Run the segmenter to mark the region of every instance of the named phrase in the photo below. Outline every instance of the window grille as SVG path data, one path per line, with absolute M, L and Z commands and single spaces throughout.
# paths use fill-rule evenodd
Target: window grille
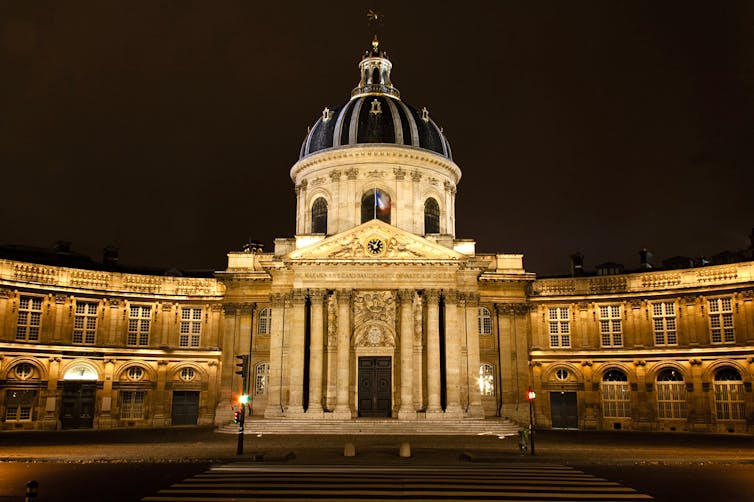
M 149 337 L 151 322 L 151 306 L 135 305 L 129 306 L 129 318 L 128 327 L 127 344 L 133 346 L 145 346 L 149 345 Z
M 179 347 L 190 347 L 195 348 L 200 346 L 201 333 L 202 309 L 200 308 L 181 308 L 181 315 L 179 341 Z
M 479 307 L 478 312 L 478 330 L 479 334 L 492 334 L 492 319 L 491 314 L 489 309 L 485 307 Z
M 656 346 L 662 346 L 677 345 L 677 330 L 675 306 L 673 302 L 658 302 L 651 305 L 652 309 L 653 327 Z
M 93 345 L 95 341 L 97 322 L 97 303 L 89 302 L 76 302 L 73 330 L 72 341 L 75 344 Z
M 601 341 L 602 347 L 622 347 L 622 326 L 621 309 L 619 305 L 604 305 L 599 307 Z
M 16 334 L 16 340 L 29 341 L 38 341 L 40 332 L 42 308 L 42 297 L 21 296 L 19 300 Z
M 686 385 L 682 375 L 677 371 L 673 369 L 666 369 L 661 371 L 657 378 L 656 387 L 658 410 L 658 418 L 663 419 L 673 419 L 686 418 L 687 408 L 687 394 Z
M 741 420 L 745 419 L 745 402 L 744 385 L 740 373 L 732 368 L 722 368 L 716 372 L 715 377 L 714 386 L 716 413 L 717 418 L 721 420 Z
M 548 309 L 548 328 L 551 348 L 568 348 L 571 346 L 570 331 L 570 316 L 568 307 L 552 307 Z
M 271 330 L 272 310 L 269 308 L 265 308 L 260 311 L 258 320 L 257 334 L 270 334 Z
M 121 400 L 120 419 L 144 419 L 144 404 L 146 391 L 121 391 Z
M 603 409 L 603 416 L 613 418 L 623 418 L 630 417 L 630 406 L 631 402 L 630 387 L 626 374 L 619 370 L 610 370 L 604 374 L 600 387 Z
M 733 321 L 732 300 L 729 296 L 722 298 L 713 298 L 708 300 L 711 343 L 735 343 L 735 338 Z

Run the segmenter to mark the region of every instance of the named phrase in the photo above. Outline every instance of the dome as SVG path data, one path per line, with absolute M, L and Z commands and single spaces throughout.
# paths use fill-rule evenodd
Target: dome
M 371 51 L 367 51 L 360 63 L 361 81 L 353 91 L 351 100 L 343 105 L 331 109 L 325 108 L 322 115 L 310 129 L 303 143 L 300 154 L 301 159 L 323 150 L 358 144 L 381 144 L 404 145 L 431 151 L 452 160 L 450 146 L 442 131 L 430 117 L 426 108 L 419 110 L 401 100 L 400 94 L 390 81 L 390 71 L 392 66 L 385 52 L 379 51 L 379 43 L 375 37 Z

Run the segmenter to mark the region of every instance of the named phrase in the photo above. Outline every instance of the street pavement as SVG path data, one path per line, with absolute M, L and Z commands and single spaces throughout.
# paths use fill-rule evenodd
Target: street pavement
M 219 433 L 210 428 L 178 427 L 166 429 L 94 431 L 0 432 L 0 501 L 22 500 L 23 486 L 30 478 L 40 482 L 41 502 L 59 500 L 91 500 L 126 501 L 160 495 L 160 491 L 198 476 L 214 476 L 220 466 L 244 466 L 247 476 L 255 476 L 265 469 L 275 470 L 327 468 L 321 475 L 333 485 L 339 483 L 337 476 L 350 472 L 359 475 L 359 469 L 393 469 L 393 475 L 403 475 L 399 486 L 421 491 L 428 483 L 427 472 L 440 469 L 449 481 L 478 470 L 491 480 L 504 478 L 505 465 L 533 473 L 544 464 L 575 475 L 594 476 L 633 490 L 625 492 L 626 496 L 649 494 L 659 501 L 728 499 L 748 500 L 754 478 L 754 437 L 742 435 L 714 436 L 683 434 L 616 432 L 542 431 L 535 435 L 536 456 L 520 456 L 517 438 L 499 439 L 495 436 L 418 437 L 390 436 L 244 436 L 244 455 L 236 455 L 237 435 Z M 406 440 L 411 444 L 411 458 L 399 457 L 399 445 Z M 350 458 L 343 455 L 346 441 L 354 444 L 356 455 Z M 449 499 L 469 490 L 445 486 Z M 538 488 L 524 477 L 510 482 L 517 486 Z M 505 493 L 504 486 L 491 482 L 485 489 Z M 329 488 L 323 487 L 323 498 L 330 497 Z

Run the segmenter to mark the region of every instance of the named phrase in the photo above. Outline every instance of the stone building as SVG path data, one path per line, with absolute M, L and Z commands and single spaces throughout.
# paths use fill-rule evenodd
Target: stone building
M 505 417 L 523 424 L 529 421 L 528 389 L 536 391 L 536 426 L 557 428 L 751 432 L 754 407 L 750 385 L 754 360 L 754 262 L 642 273 L 541 279 L 523 269 L 522 254 L 477 254 L 474 241 L 456 237 L 455 193 L 462 176 L 445 137 L 428 112 L 406 104 L 390 80 L 391 64 L 376 41 L 360 61 L 360 80 L 345 105 L 324 110 L 308 134 L 290 174 L 296 190 L 296 236 L 277 239 L 271 253 L 253 249 L 228 253 L 228 267 L 211 278 L 168 276 L 0 258 L 0 417 L 3 429 L 144 427 L 229 423 L 243 385 L 235 367 L 236 355 L 250 356 L 249 384 L 252 414 L 271 420 L 342 420 L 381 417 L 401 422 L 430 421 L 442 432 L 442 424 Z

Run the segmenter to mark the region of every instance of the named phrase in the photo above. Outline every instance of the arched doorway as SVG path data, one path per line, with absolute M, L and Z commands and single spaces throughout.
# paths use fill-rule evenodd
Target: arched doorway
M 71 366 L 65 373 L 63 379 L 63 389 L 60 420 L 62 429 L 81 429 L 92 428 L 96 402 L 96 391 L 98 375 L 95 369 L 84 363 L 78 363 Z

